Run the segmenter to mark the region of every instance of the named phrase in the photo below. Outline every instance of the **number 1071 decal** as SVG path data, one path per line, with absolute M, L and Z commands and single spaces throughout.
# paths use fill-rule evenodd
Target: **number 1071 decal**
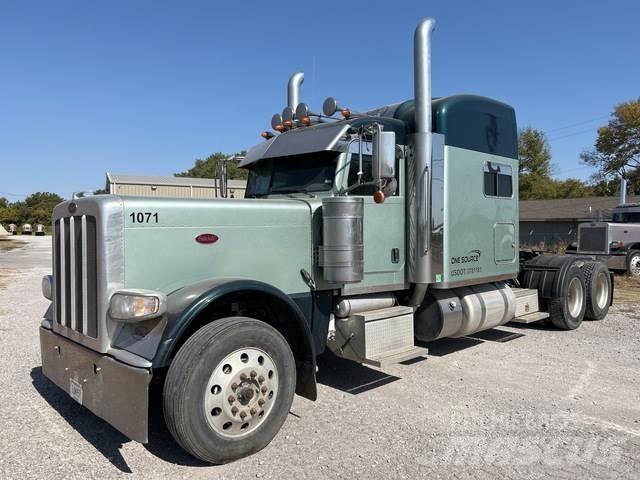
M 132 223 L 158 223 L 158 212 L 131 212 L 129 215 Z

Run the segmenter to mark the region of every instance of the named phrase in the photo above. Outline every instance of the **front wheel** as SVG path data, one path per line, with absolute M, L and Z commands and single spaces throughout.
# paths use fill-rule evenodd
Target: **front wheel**
M 210 463 L 221 464 L 256 453 L 270 443 L 286 420 L 294 395 L 296 379 L 295 361 L 289 345 L 279 332 L 265 322 L 245 317 L 232 317 L 214 321 L 198 330 L 179 350 L 169 369 L 164 387 L 163 398 L 164 415 L 168 428 L 178 443 L 193 456 Z
M 627 275 L 634 277 L 640 277 L 640 251 L 636 250 L 631 250 L 627 255 L 626 261 Z

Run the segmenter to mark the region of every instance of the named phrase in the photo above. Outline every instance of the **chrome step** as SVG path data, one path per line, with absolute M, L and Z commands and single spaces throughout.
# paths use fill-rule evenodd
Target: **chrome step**
M 549 312 L 543 312 L 537 311 L 539 312 L 535 312 L 519 316 L 510 321 L 514 323 L 528 324 L 539 321 L 549 318 Z

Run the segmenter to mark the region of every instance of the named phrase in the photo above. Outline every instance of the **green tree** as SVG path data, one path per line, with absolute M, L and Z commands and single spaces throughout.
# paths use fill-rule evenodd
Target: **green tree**
M 530 127 L 520 130 L 518 140 L 518 146 L 519 168 L 520 174 L 533 174 L 539 177 L 550 177 L 552 168 L 551 161 L 551 153 L 549 145 L 545 135 L 542 131 Z
M 597 169 L 596 180 L 609 179 L 616 176 L 627 178 L 640 166 L 640 97 L 639 99 L 622 103 L 616 106 L 607 125 L 599 128 L 598 135 L 593 149 L 582 153 L 581 158 L 584 163 Z
M 531 173 L 521 175 L 519 181 L 519 198 L 522 200 L 529 200 L 552 199 L 557 197 L 557 187 L 556 182 L 548 176 Z
M 247 153 L 245 151 L 232 155 L 228 155 L 221 152 L 217 152 L 209 156 L 205 159 L 196 159 L 194 166 L 187 171 L 175 174 L 175 176 L 180 177 L 209 178 L 215 178 L 220 176 L 220 166 L 222 161 L 232 156 L 243 156 Z M 228 160 L 227 165 L 228 178 L 233 179 L 246 179 L 248 176 L 248 171 L 238 167 L 238 161 L 234 160 Z
M 556 194 L 555 198 L 579 198 L 591 196 L 593 195 L 593 188 L 581 180 L 572 178 L 569 178 L 564 180 L 555 180 L 556 188 Z

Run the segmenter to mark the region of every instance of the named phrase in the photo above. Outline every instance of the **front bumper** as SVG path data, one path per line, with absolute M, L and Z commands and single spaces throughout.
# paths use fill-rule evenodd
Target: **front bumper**
M 43 374 L 66 392 L 70 393 L 72 383 L 77 399 L 79 390 L 82 405 L 131 439 L 143 443 L 148 442 L 148 391 L 152 375 L 149 369 L 134 367 L 118 361 L 109 356 L 92 351 L 41 326 L 40 335 Z

